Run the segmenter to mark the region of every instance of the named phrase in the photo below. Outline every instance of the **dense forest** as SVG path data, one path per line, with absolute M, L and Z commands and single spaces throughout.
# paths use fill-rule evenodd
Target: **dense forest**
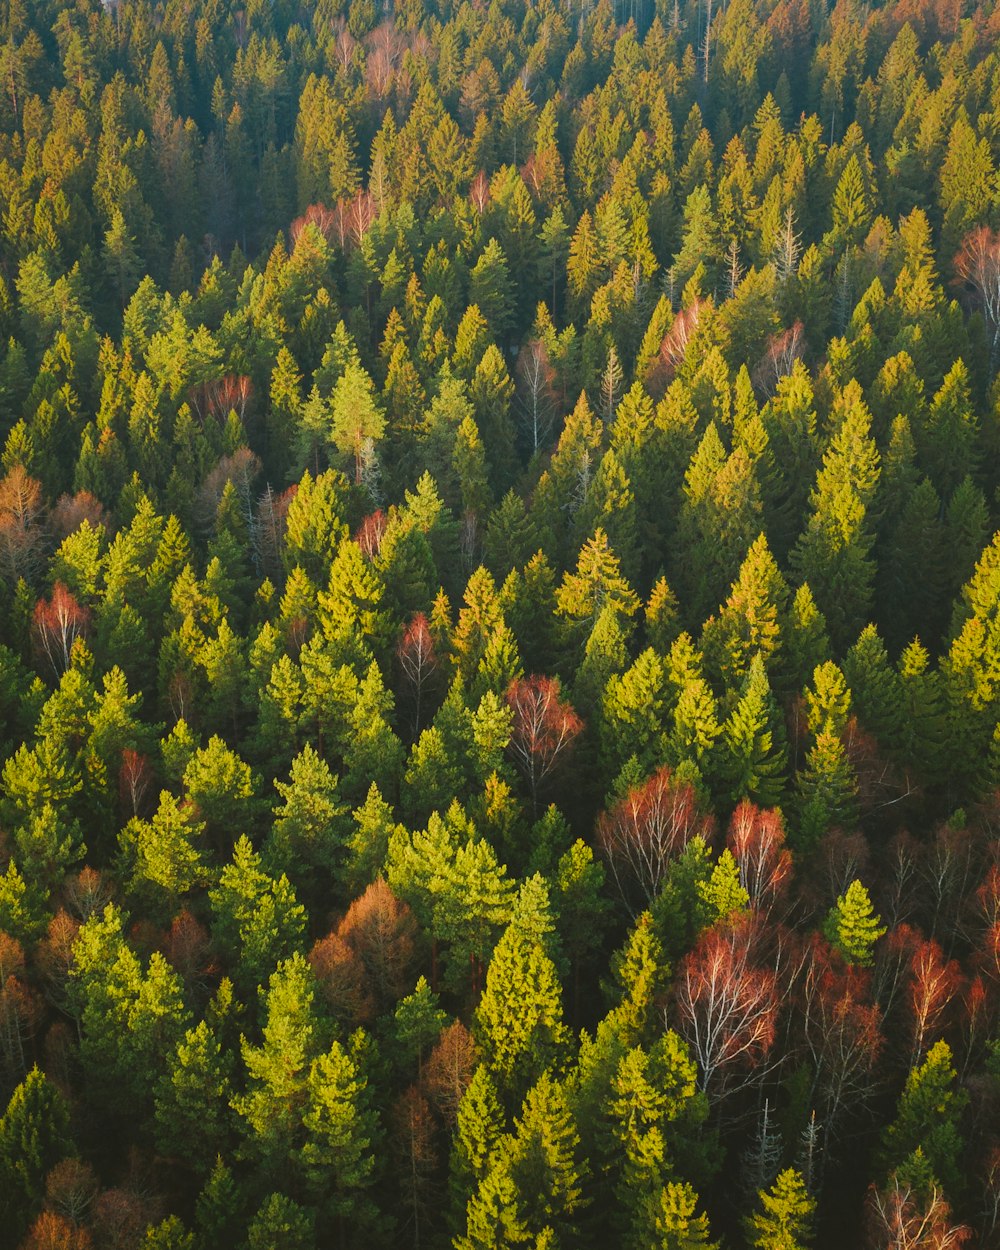
M 1000 7 L 992 0 L 579 0 L 4 0 L 0 20 L 0 1240 L 3 1250 L 576 1250 L 932 1250 L 1000 1244 Z

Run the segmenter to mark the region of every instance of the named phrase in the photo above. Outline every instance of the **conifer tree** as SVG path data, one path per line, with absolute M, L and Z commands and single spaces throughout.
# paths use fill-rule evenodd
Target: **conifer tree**
M 824 924 L 824 932 L 827 938 L 841 953 L 849 963 L 867 965 L 873 962 L 873 948 L 876 942 L 886 931 L 875 914 L 867 891 L 861 882 L 856 879 L 849 884 L 845 894 L 838 897 Z
M 750 1245 L 756 1250 L 806 1250 L 812 1239 L 812 1219 L 817 1204 L 809 1194 L 800 1174 L 793 1169 L 787 1169 L 780 1173 L 770 1190 L 759 1192 L 761 1210 L 750 1217 L 747 1222 Z

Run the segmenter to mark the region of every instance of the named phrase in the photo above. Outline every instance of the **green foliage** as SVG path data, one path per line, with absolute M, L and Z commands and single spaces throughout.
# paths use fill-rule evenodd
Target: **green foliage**
M 824 933 L 830 943 L 837 948 L 850 964 L 870 965 L 873 961 L 873 948 L 878 939 L 885 934 L 886 930 L 875 913 L 868 892 L 858 879 L 850 883 L 845 894 L 838 897 L 836 903 L 829 913 L 824 923 Z
M 951 1050 L 945 1041 L 938 1041 L 931 1048 L 922 1064 L 911 1069 L 899 1100 L 895 1119 L 883 1133 L 881 1156 L 883 1166 L 890 1170 L 903 1164 L 917 1149 L 921 1150 L 931 1172 L 950 1194 L 958 1194 L 966 1185 L 961 1163 L 963 1144 L 960 1121 L 969 1103 L 969 1092 L 959 1086 Z
M 25 1231 L 44 1200 L 46 1174 L 59 1161 L 73 1152 L 69 1134 L 69 1110 L 62 1095 L 36 1066 L 14 1091 L 0 1122 L 0 1209 L 6 1226 L 15 1240 Z
M 810 1195 L 800 1174 L 793 1169 L 786 1169 L 779 1174 L 770 1190 L 759 1192 L 760 1210 L 751 1216 L 747 1222 L 749 1244 L 757 1250 L 806 1250 L 812 1239 L 812 1221 L 817 1202 Z

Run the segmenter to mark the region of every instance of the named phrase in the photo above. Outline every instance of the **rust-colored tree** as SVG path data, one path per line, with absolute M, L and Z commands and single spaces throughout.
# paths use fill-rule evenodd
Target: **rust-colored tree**
M 678 1030 L 688 1043 L 699 1067 L 699 1082 L 702 1089 L 716 1105 L 746 1087 L 765 1072 L 774 1040 L 778 1007 L 777 977 L 773 970 L 756 961 L 760 922 L 749 913 L 731 922 L 722 922 L 702 934 L 679 968 L 674 992 L 674 1009 Z
M 314 944 L 308 958 L 317 979 L 317 983 L 326 1007 L 336 1019 L 352 1027 L 371 1023 L 375 1016 L 374 998 L 365 982 L 363 965 L 352 949 L 335 930 Z
M 827 1140 L 837 1140 L 847 1114 L 863 1113 L 876 1088 L 876 1065 L 883 1046 L 881 1011 L 872 999 L 872 976 L 870 970 L 846 963 L 823 937 L 814 933 L 810 942 L 797 997 L 795 1018 L 813 1074 L 812 1100 Z
M 53 508 L 49 518 L 49 523 L 53 536 L 57 539 L 61 539 L 76 531 L 85 520 L 95 529 L 100 525 L 108 526 L 108 519 L 104 507 L 96 497 L 89 492 L 83 491 L 73 495 L 65 494 L 60 497 Z
M 583 722 L 569 703 L 562 698 L 558 679 L 537 675 L 514 679 L 506 693 L 506 701 L 513 714 L 509 750 L 527 780 L 532 800 L 533 811 L 537 815 L 539 794 L 544 784 L 556 770 L 565 764 L 583 727 Z
M 698 326 L 705 302 L 696 298 L 687 306 L 678 311 L 669 329 L 662 339 L 658 353 L 649 366 L 645 380 L 647 387 L 654 396 L 660 396 L 666 390 L 683 360 L 689 344 Z
M 98 1184 L 96 1176 L 90 1165 L 76 1158 L 68 1158 L 55 1165 L 46 1178 L 46 1204 L 55 1213 L 75 1225 L 81 1224 L 86 1219 L 98 1192 Z
M 702 807 L 692 783 L 678 778 L 665 764 L 644 782 L 631 788 L 610 810 L 600 816 L 597 826 L 598 841 L 624 901 L 634 915 L 642 911 L 658 896 L 669 865 L 696 835 L 709 841 L 713 832 L 713 817 Z
M 422 1086 L 446 1125 L 451 1128 L 456 1122 L 459 1103 L 470 1083 L 478 1060 L 475 1044 L 470 1031 L 457 1020 L 443 1030 L 424 1067 Z
M 955 960 L 946 961 L 939 944 L 932 939 L 919 942 L 910 959 L 910 976 L 908 988 L 908 1002 L 912 1041 L 910 1066 L 914 1067 L 921 1062 L 928 1048 L 943 1035 L 952 1011 L 958 1004 L 963 979 L 959 965 Z
M 408 905 L 396 896 L 382 877 L 375 880 L 350 906 L 337 931 L 359 960 L 379 1011 L 388 1009 L 412 986 L 418 929 L 416 918 Z
M 172 921 L 163 944 L 164 952 L 171 966 L 184 980 L 186 985 L 206 989 L 216 968 L 213 961 L 211 940 L 207 930 L 188 908 L 184 908 Z
M 57 581 L 48 600 L 41 598 L 35 604 L 32 623 L 32 640 L 38 655 L 46 659 L 57 677 L 61 676 L 70 666 L 73 645 L 77 638 L 86 638 L 91 618 L 90 610 L 80 605 L 75 597 L 62 582 Z
M 923 1184 L 916 1183 L 900 1171 L 895 1171 L 883 1188 L 871 1187 L 866 1205 L 866 1245 L 872 1250 L 958 1250 L 972 1239 L 972 1230 L 966 1226 L 953 1223 L 950 1208 L 934 1178 Z
M 381 508 L 365 516 L 354 535 L 354 540 L 369 561 L 374 560 L 380 552 L 386 529 L 387 520 L 385 514 Z
M 27 1071 L 30 1043 L 43 1014 L 39 997 L 27 982 L 24 951 L 20 943 L 0 930 L 0 1071 L 5 1079 L 5 1088 L 13 1088 Z
M 292 221 L 289 232 L 293 250 L 303 232 L 307 226 L 313 226 L 330 244 L 334 241 L 336 232 L 335 211 L 324 204 L 313 204 L 308 206 L 304 213 Z
M 741 883 L 748 893 L 751 907 L 764 917 L 783 910 L 792 876 L 792 858 L 785 845 L 785 833 L 780 811 L 773 809 L 761 809 L 745 798 L 738 804 L 730 819 L 726 842 L 739 870 Z
M 469 195 L 470 201 L 478 214 L 482 217 L 491 198 L 489 180 L 484 171 L 480 170 L 473 179 L 470 188 Z
M 30 581 L 39 571 L 43 560 L 45 537 L 41 484 L 27 473 L 23 466 L 15 464 L 0 482 L 0 575 L 14 585 L 21 576 Z
M 772 335 L 769 339 L 763 356 L 754 369 L 752 380 L 756 389 L 767 398 L 771 398 L 774 394 L 780 379 L 790 373 L 796 361 L 802 358 L 805 353 L 804 327 L 802 321 L 796 321 L 792 327 Z
M 420 1247 L 422 1234 L 431 1222 L 438 1196 L 434 1182 L 439 1160 L 435 1139 L 435 1124 L 431 1109 L 425 1097 L 416 1086 L 411 1086 L 397 1101 L 392 1111 L 392 1145 L 396 1160 L 396 1173 L 402 1203 L 409 1216 L 408 1236 L 416 1250 Z
M 64 1217 L 52 1211 L 43 1211 L 33 1223 L 25 1239 L 21 1244 L 21 1250 L 89 1250 L 93 1243 L 88 1231 L 79 1227 Z
M 333 932 L 313 946 L 310 959 L 326 1001 L 341 1018 L 357 1023 L 369 1021 L 392 1005 L 411 987 L 416 949 L 417 923 L 411 909 L 395 895 L 382 878 L 378 878 L 352 904 Z
M 424 613 L 418 612 L 412 618 L 397 647 L 397 659 L 401 670 L 408 684 L 414 705 L 414 737 L 420 737 L 421 719 L 426 694 L 436 683 L 440 675 L 440 665 L 436 652 L 428 620 Z

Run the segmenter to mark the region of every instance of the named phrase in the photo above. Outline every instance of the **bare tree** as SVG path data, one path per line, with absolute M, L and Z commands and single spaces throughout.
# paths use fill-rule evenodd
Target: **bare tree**
M 536 675 L 514 680 L 506 692 L 506 700 L 513 713 L 509 749 L 527 777 L 532 798 L 533 810 L 537 812 L 539 789 L 554 770 L 564 762 L 583 728 L 583 723 L 570 704 L 561 698 L 560 686 L 557 679 Z
M 775 269 L 779 282 L 785 283 L 796 273 L 801 252 L 801 239 L 795 228 L 795 218 L 793 206 L 789 205 L 786 209 L 783 220 L 781 232 L 776 242 L 773 258 Z
M 980 226 L 966 236 L 954 261 L 957 282 L 963 285 L 967 293 L 983 314 L 989 336 L 991 371 L 995 369 L 1000 348 L 1000 232 L 995 232 L 987 226 Z
M 644 782 L 631 788 L 598 822 L 597 837 L 626 905 L 637 912 L 647 907 L 658 894 L 670 864 L 694 837 L 710 838 L 712 831 L 712 818 L 702 807 L 690 782 L 679 780 L 668 766 L 663 766 Z
M 892 1174 L 885 1188 L 871 1188 L 867 1203 L 867 1246 L 874 1250 L 957 1250 L 971 1239 L 972 1231 L 968 1226 L 952 1224 L 950 1208 L 937 1183 L 933 1178 L 926 1187 L 917 1187 L 897 1171 Z
M 734 923 L 720 923 L 704 933 L 680 966 L 675 989 L 675 1007 L 678 1026 L 698 1064 L 702 1089 L 716 1104 L 750 1084 L 764 1067 L 774 1040 L 778 1006 L 777 979 L 773 970 L 759 965 L 755 959 L 756 919 L 745 914 Z
M 56 581 L 50 599 L 39 599 L 35 606 L 32 624 L 32 637 L 38 651 L 45 656 L 57 677 L 61 676 L 70 666 L 73 645 L 77 638 L 85 637 L 89 627 L 91 615 L 89 609 L 81 606 L 73 595 L 62 582 Z
M 550 363 L 547 349 L 540 339 L 531 339 L 520 351 L 516 365 L 518 405 L 531 442 L 532 454 L 536 453 L 546 440 L 552 425 L 554 410 L 553 386 L 554 370 Z

